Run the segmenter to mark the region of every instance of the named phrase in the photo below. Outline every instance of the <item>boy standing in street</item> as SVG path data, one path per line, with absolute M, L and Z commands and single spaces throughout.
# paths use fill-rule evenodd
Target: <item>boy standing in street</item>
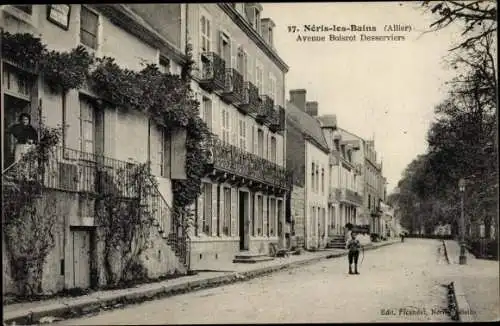
M 354 231 L 351 234 L 351 239 L 348 240 L 347 245 L 347 249 L 349 250 L 348 254 L 349 268 L 349 274 L 355 274 L 359 274 L 357 267 L 359 255 L 359 250 L 360 252 L 361 245 L 358 239 L 356 239 L 356 235 Z M 354 273 L 352 271 L 351 265 L 353 264 L 354 262 Z

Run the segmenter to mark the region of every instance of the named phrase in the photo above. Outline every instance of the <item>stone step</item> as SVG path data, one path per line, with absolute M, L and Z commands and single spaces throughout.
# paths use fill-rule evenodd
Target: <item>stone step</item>
M 265 257 L 269 255 L 263 253 L 245 252 L 241 252 L 235 255 L 235 259 L 249 259 L 254 258 Z
M 269 256 L 260 256 L 258 257 L 253 257 L 241 258 L 237 258 L 233 259 L 233 263 L 256 263 L 261 262 L 274 260 L 274 258 Z

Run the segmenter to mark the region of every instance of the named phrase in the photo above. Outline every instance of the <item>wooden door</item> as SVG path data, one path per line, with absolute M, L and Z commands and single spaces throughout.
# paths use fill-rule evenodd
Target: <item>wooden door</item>
M 90 288 L 90 232 L 86 230 L 72 230 L 73 250 L 73 288 Z

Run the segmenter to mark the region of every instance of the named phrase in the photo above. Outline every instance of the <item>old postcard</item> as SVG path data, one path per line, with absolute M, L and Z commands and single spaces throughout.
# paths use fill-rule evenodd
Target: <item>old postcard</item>
M 497 1 L 289 2 L 162 3 L 1 5 L 0 10 L 1 73 L 3 325 L 52 323 L 57 325 L 295 323 L 500 321 L 499 283 Z

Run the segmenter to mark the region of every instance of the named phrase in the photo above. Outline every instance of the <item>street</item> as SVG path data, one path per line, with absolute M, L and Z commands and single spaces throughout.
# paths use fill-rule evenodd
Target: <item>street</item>
M 269 323 L 347 322 L 384 322 L 451 321 L 444 311 L 447 305 L 445 288 L 441 286 L 443 272 L 446 266 L 439 241 L 433 240 L 407 239 L 405 242 L 367 252 L 360 267 L 360 275 L 348 275 L 346 257 L 329 259 L 313 264 L 272 274 L 245 282 L 186 294 L 144 303 L 77 319 L 61 321 L 59 325 L 138 324 Z

